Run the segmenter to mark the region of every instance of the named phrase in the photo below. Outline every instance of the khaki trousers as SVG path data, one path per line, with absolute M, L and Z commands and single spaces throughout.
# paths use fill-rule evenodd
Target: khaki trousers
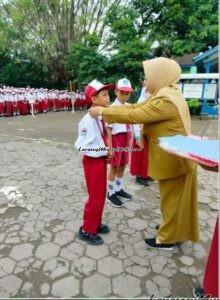
M 158 239 L 163 243 L 173 243 L 185 241 L 189 241 L 198 242 L 199 240 L 198 208 L 197 195 L 197 168 L 179 177 L 165 180 L 158 180 L 159 188 L 160 192 L 161 202 L 160 206 L 162 215 L 162 223 L 160 224 L 160 228 L 158 232 Z

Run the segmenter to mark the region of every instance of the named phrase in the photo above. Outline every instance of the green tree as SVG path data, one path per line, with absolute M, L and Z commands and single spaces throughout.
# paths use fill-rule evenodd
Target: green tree
M 143 75 L 142 61 L 153 56 L 180 56 L 186 53 L 204 51 L 217 44 L 218 28 L 217 16 L 218 0 L 98 0 L 12 0 L 8 1 L 0 0 L 0 65 L 1 69 L 0 80 L 10 85 L 34 84 L 57 86 L 66 86 L 68 79 L 73 80 L 77 86 L 96 77 L 103 81 L 115 81 L 119 78 L 125 76 L 129 78 L 133 84 L 139 86 L 139 82 Z
M 108 24 L 111 30 L 109 38 L 111 42 L 111 46 L 110 51 L 112 51 L 112 55 L 110 57 L 107 70 L 108 74 L 112 74 L 109 77 L 109 81 L 116 81 L 120 78 L 127 77 L 131 80 L 132 84 L 136 86 L 140 86 L 140 82 L 143 78 L 143 72 L 142 61 L 152 57 L 150 49 L 151 44 L 148 39 L 144 35 L 139 32 L 136 21 L 138 17 L 137 12 L 132 8 L 128 7 L 124 7 L 120 9 L 116 6 L 113 6 L 108 14 Z
M 106 76 L 107 59 L 104 55 L 97 53 L 97 49 L 100 43 L 100 38 L 93 34 L 91 35 L 87 35 L 86 40 L 82 43 L 73 43 L 70 48 L 66 57 L 65 63 L 69 72 L 69 77 L 74 83 L 75 87 L 80 88 L 83 84 L 87 83 L 96 78 L 102 81 L 105 80 Z
M 27 86 L 29 85 L 35 87 L 51 87 L 55 85 L 51 80 L 51 70 L 48 69 L 43 65 L 33 61 L 31 61 L 23 55 L 16 56 L 8 55 L 8 53 L 0 50 L 0 83 L 3 84 L 17 87 L 22 86 Z
M 79 43 L 84 43 L 88 34 L 95 34 L 101 39 L 105 33 L 106 25 L 106 13 L 114 2 L 118 4 L 123 0 L 91 0 L 93 1 L 85 0 L 13 0 L 9 1 L 0 1 L 0 27 L 1 31 L 0 36 L 0 41 L 3 40 L 9 53 L 16 56 L 22 53 L 28 56 L 30 60 L 46 66 L 53 71 L 53 77 L 50 79 L 64 85 L 68 79 L 68 75 L 64 61 L 71 45 Z
M 218 0 L 132 0 L 132 6 L 139 16 L 138 24 L 139 32 L 145 33 L 151 40 L 157 41 L 157 45 L 155 48 L 155 54 L 158 56 L 163 55 L 168 56 L 180 56 L 185 53 L 205 51 L 207 50 L 209 46 L 216 46 L 218 42 Z

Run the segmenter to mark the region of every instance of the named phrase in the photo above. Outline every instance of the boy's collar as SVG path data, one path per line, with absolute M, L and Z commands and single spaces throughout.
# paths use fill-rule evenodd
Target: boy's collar
M 115 101 L 120 103 L 120 104 L 124 105 L 125 103 L 122 102 L 116 97 Z

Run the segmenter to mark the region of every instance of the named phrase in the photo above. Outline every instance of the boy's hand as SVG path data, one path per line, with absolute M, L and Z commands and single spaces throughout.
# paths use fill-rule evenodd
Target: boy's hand
M 110 162 L 114 155 L 114 153 L 110 147 L 108 150 L 107 159 L 107 163 L 111 163 Z
M 101 115 L 101 113 L 103 109 L 103 107 L 99 106 L 95 107 L 93 107 L 89 109 L 89 114 L 94 118 L 95 118 Z
M 110 149 L 109 147 L 108 152 L 108 158 L 111 159 L 114 155 L 114 153 L 111 147 Z
M 143 149 L 144 147 L 143 137 L 142 139 L 141 137 L 136 140 L 136 144 L 138 145 L 140 149 Z

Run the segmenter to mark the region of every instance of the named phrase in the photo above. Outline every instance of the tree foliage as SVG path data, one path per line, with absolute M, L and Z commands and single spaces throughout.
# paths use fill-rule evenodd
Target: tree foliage
M 186 53 L 205 51 L 210 47 L 217 45 L 218 29 L 218 0 L 212 0 L 74 0 L 0 0 L 0 82 L 15 85 L 66 86 L 68 80 L 72 80 L 77 87 L 95 77 L 103 81 L 115 81 L 121 77 L 127 76 L 137 86 L 143 74 L 142 61 L 153 56 L 180 56 Z
M 186 53 L 205 51 L 210 47 L 216 46 L 218 42 L 218 0 L 132 0 L 133 7 L 140 17 L 138 24 L 139 31 L 146 34 L 149 38 L 158 42 L 158 47 L 155 48 L 155 53 L 158 57 L 162 55 L 169 56 L 180 56 Z
M 138 16 L 137 12 L 133 8 L 127 7 L 122 8 L 124 9 L 118 9 L 118 6 L 112 6 L 111 10 L 109 10 L 107 17 L 107 23 L 111 29 L 111 32 L 109 38 L 110 44 L 111 46 L 110 51 L 114 51 L 108 65 L 108 74 L 112 74 L 109 81 L 115 81 L 120 78 L 125 76 L 129 78 L 134 85 L 140 85 L 143 75 L 142 61 L 147 59 L 151 57 L 150 50 L 150 45 L 151 45 L 144 35 L 140 34 L 136 25 L 136 20 Z
M 116 2 L 119 4 L 121 0 L 57 0 L 13 0 L 9 1 L 2 1 L 0 8 L 0 17 L 1 21 L 0 26 L 1 31 L 0 38 L 2 42 L 1 49 L 10 49 L 10 53 L 17 56 L 23 53 L 36 63 L 47 65 L 53 72 L 53 76 L 52 80 L 57 82 L 64 83 L 67 81 L 67 73 L 64 61 L 67 54 L 71 46 L 76 43 L 84 43 L 88 34 L 95 34 L 101 40 L 105 32 L 106 24 L 105 16 L 112 4 Z
M 102 81 L 106 76 L 107 58 L 103 55 L 97 52 L 97 49 L 100 43 L 99 39 L 96 35 L 92 34 L 87 36 L 84 42 L 73 43 L 70 47 L 66 57 L 65 63 L 69 72 L 69 78 L 73 80 L 75 86 L 78 87 L 83 83 L 84 84 L 89 82 L 93 79 L 96 78 Z

